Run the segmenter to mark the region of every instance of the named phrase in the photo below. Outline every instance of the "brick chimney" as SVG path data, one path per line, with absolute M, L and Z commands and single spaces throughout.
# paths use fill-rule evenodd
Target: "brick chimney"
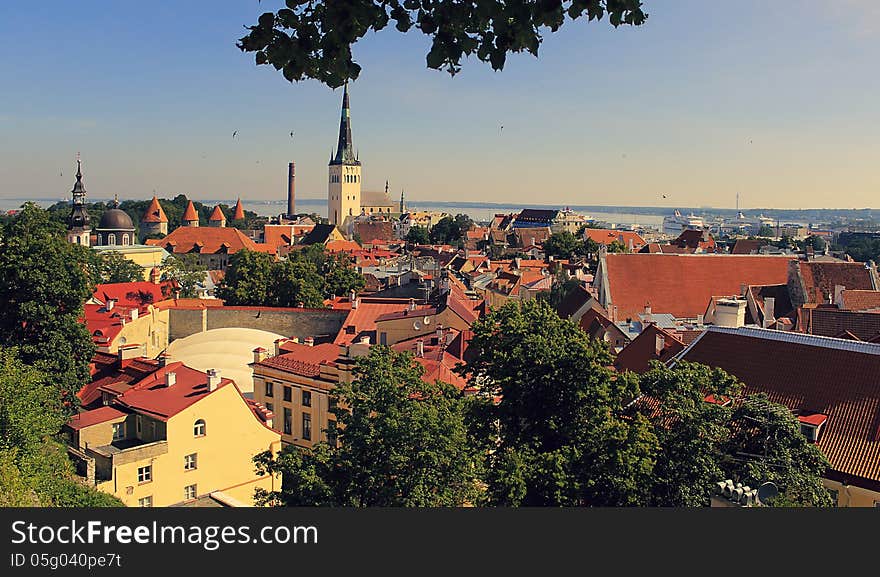
M 212 392 L 217 389 L 221 381 L 220 370 L 218 369 L 209 369 L 206 371 L 207 377 L 207 381 L 208 391 Z
M 118 358 L 118 363 L 120 368 L 123 368 L 129 365 L 132 359 L 137 358 L 141 356 L 141 345 L 137 344 L 120 345 L 117 352 Z
M 114 309 L 117 299 L 111 298 L 109 298 L 106 303 L 105 308 L 106 311 L 111 311 Z
M 769 328 L 775 321 L 775 297 L 766 297 L 764 300 L 764 317 L 763 328 Z
M 416 342 L 416 356 L 419 357 L 424 357 L 424 343 L 423 339 L 418 339 Z
M 314 338 L 311 336 L 304 338 L 304 344 L 307 346 L 314 346 Z
M 281 354 L 281 345 L 289 340 L 284 338 L 279 338 L 274 341 L 274 356 L 277 356 Z
M 173 387 L 176 383 L 176 372 L 170 371 L 165 373 L 165 381 L 166 387 Z
M 262 347 L 258 347 L 252 350 L 253 353 L 254 363 L 259 363 L 263 361 L 267 356 L 268 351 Z
M 131 321 L 135 321 L 138 319 L 139 315 L 139 310 L 136 308 L 134 308 L 130 310 L 130 319 Z

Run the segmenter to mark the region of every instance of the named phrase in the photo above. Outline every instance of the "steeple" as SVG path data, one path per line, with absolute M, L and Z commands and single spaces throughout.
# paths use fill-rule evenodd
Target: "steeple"
M 405 207 L 404 192 L 402 188 L 401 190 L 400 200 L 399 207 L 399 211 L 402 215 L 406 212 Z
M 67 237 L 69 242 L 89 246 L 90 244 L 90 216 L 86 208 L 85 203 L 86 190 L 82 181 L 81 160 L 78 152 L 77 154 L 77 165 L 76 180 L 72 190 L 71 212 L 68 218 L 68 233 Z
M 82 181 L 81 160 L 78 152 L 77 154 L 77 165 L 76 180 L 73 188 L 71 192 L 72 196 L 72 201 L 74 205 L 81 205 L 85 204 L 85 197 L 86 191 Z
M 335 157 L 330 161 L 330 165 L 361 165 L 354 151 L 351 128 L 350 108 L 348 90 L 348 83 L 346 82 L 344 89 L 337 149 Z

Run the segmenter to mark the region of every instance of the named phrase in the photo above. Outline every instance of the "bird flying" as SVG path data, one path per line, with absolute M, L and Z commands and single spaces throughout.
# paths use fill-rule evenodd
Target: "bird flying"
M 294 136 L 294 131 L 292 131 L 289 133 L 291 138 L 295 137 Z
M 237 134 L 237 130 L 232 133 L 232 137 L 235 138 L 236 134 Z

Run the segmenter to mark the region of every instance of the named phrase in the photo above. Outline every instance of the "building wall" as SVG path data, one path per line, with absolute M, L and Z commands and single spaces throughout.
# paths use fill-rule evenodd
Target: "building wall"
M 349 312 L 339 310 L 278 309 L 239 307 L 224 307 L 218 308 L 206 309 L 207 323 L 207 330 L 232 327 L 257 329 L 302 339 L 306 337 L 335 336 L 341 328 Z
M 467 323 L 447 307 L 437 315 L 426 315 L 415 310 L 408 317 L 377 322 L 376 337 L 378 344 L 384 344 L 389 346 L 410 338 L 434 334 L 438 326 L 442 325 L 445 328 L 451 327 L 461 330 L 469 329 Z M 420 328 L 416 329 L 413 324 L 418 321 Z M 424 320 L 426 316 L 431 320 L 425 325 Z M 386 335 L 383 343 L 382 333 Z
M 823 479 L 823 483 L 826 488 L 837 492 L 838 499 L 837 504 L 838 507 L 876 507 L 880 506 L 880 492 L 873 491 L 852 485 L 843 486 L 840 482 L 826 479 Z
M 330 223 L 341 227 L 347 216 L 358 216 L 361 212 L 361 166 L 337 165 L 329 165 L 328 192 L 328 218 Z M 354 180 L 348 183 L 347 180 Z
M 198 497 L 216 491 L 230 489 L 242 500 L 252 504 L 252 489 L 259 487 L 268 490 L 279 489 L 279 481 L 271 476 L 258 477 L 254 471 L 252 457 L 264 450 L 280 450 L 280 435 L 266 427 L 255 417 L 235 387 L 229 383 L 173 417 L 167 422 L 167 452 L 146 457 L 115 467 L 113 480 L 98 485 L 99 489 L 113 493 L 128 506 L 138 506 L 139 499 L 151 495 L 153 506 L 168 506 L 184 501 L 184 488 L 195 483 Z M 152 464 L 152 481 L 144 483 L 137 483 L 137 468 Z M 202 437 L 193 437 L 193 425 L 198 418 L 206 421 L 206 434 Z M 197 469 L 184 471 L 184 457 L 193 453 L 197 454 Z M 251 489 L 250 495 L 241 496 L 241 485 Z
M 144 347 L 143 354 L 148 357 L 154 358 L 167 348 L 169 341 L 169 334 L 170 310 L 158 310 L 152 306 L 148 306 L 148 312 L 140 315 L 133 321 L 129 320 L 110 344 L 108 352 L 116 353 L 120 345 L 129 344 L 139 344 Z

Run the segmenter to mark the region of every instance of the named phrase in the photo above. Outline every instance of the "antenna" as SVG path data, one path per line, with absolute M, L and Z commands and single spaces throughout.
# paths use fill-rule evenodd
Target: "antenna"
M 772 482 L 765 482 L 757 489 L 757 499 L 760 504 L 764 505 L 768 505 L 773 498 L 777 496 L 779 492 L 777 486 Z

